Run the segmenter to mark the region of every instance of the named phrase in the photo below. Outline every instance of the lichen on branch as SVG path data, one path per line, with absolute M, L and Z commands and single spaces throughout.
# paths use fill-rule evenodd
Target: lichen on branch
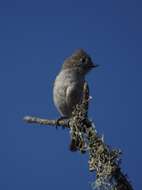
M 88 106 L 90 98 L 89 95 L 89 89 L 87 83 L 85 83 L 84 87 L 82 103 L 80 105 L 76 105 L 71 118 L 62 118 L 54 120 L 44 119 L 41 118 L 28 116 L 24 117 L 25 122 L 33 124 L 33 123 L 43 125 L 53 126 L 58 127 L 69 128 L 70 130 L 71 139 L 70 150 L 73 151 L 81 151 L 79 152 L 84 153 L 88 152 L 89 156 L 89 162 L 88 160 L 89 167 L 89 171 L 92 172 L 94 171 L 96 174 L 96 179 L 92 184 L 92 188 L 95 188 L 97 190 L 133 190 L 132 186 L 125 175 L 121 172 L 120 163 L 120 159 L 121 151 L 118 149 L 113 149 L 106 145 L 103 139 L 96 131 L 94 123 L 88 119 Z

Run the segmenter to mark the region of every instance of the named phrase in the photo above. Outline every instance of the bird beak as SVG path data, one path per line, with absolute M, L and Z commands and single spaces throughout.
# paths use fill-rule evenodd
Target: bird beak
M 98 64 L 94 64 L 94 63 L 90 66 L 93 68 L 99 67 L 99 65 Z

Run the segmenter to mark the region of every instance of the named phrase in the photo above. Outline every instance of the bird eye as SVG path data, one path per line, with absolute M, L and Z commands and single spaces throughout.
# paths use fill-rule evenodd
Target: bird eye
M 80 62 L 81 61 L 83 63 L 87 60 L 85 58 L 81 58 Z

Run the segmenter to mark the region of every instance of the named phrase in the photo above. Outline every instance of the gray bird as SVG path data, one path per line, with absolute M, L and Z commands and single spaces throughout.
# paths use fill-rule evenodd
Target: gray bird
M 54 83 L 53 93 L 53 97 L 54 103 L 57 109 L 63 118 L 64 117 L 70 117 L 72 116 L 72 112 L 76 105 L 80 103 L 82 99 L 83 89 L 86 74 L 93 68 L 97 67 L 97 65 L 93 63 L 89 55 L 82 49 L 78 49 L 69 57 L 65 60 L 62 66 L 61 70 L 57 76 Z

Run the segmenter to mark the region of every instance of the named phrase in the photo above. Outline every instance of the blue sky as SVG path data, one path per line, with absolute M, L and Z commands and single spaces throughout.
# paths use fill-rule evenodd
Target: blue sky
M 92 72 L 87 77 L 93 99 L 90 106 L 90 116 L 95 122 L 97 130 L 100 134 L 104 134 L 106 142 L 113 147 L 121 148 L 123 152 L 122 161 L 123 172 L 127 173 L 136 190 L 141 189 L 141 173 L 142 153 L 141 149 L 142 119 L 141 113 L 142 111 L 142 87 L 141 83 L 142 79 L 142 2 L 139 0 L 118 0 L 120 1 L 106 0 L 94 1 L 74 0 L 67 1 L 63 0 L 58 1 L 52 0 L 6 1 L 2 0 L 0 2 L 0 84 L 1 88 L 0 99 L 0 113 L 1 117 L 0 138 L 0 161 L 1 165 L 0 174 L 0 189 L 7 190 L 33 190 L 78 189 L 86 190 L 90 188 L 90 184 L 95 175 L 89 175 L 87 161 L 89 156 L 76 153 L 71 153 L 68 149 L 70 138 L 67 130 L 57 129 L 49 127 L 40 127 L 25 124 L 22 120 L 23 116 L 28 115 L 35 115 L 50 118 L 57 118 L 59 115 L 54 106 L 52 99 L 52 88 L 55 77 L 59 70 L 64 59 L 76 49 L 81 47 L 85 49 L 101 67 Z

